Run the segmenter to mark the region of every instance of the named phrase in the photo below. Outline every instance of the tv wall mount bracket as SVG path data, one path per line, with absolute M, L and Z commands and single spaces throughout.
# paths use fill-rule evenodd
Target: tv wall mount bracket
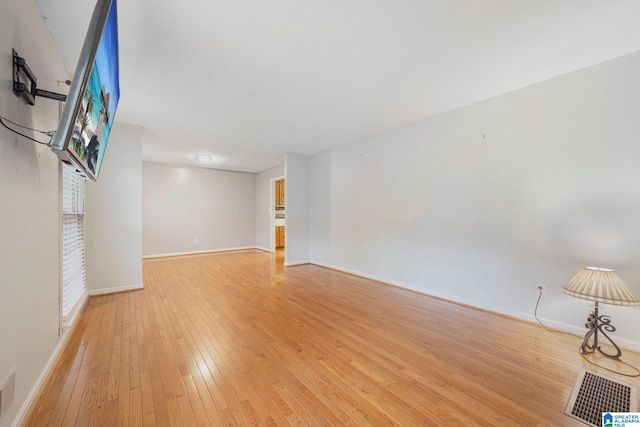
M 13 53 L 13 92 L 18 97 L 22 96 L 29 105 L 34 105 L 36 97 L 42 97 L 59 101 L 66 102 L 67 95 L 52 92 L 40 89 L 37 88 L 37 79 L 27 64 L 25 59 L 19 56 L 15 49 L 12 49 Z

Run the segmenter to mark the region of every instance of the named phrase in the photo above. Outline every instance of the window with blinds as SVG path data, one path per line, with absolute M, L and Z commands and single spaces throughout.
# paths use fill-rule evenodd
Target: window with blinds
M 84 200 L 84 179 L 71 167 L 62 162 L 62 246 L 61 251 L 62 261 L 62 315 L 64 319 L 71 313 L 86 291 L 85 266 L 85 254 L 83 220 L 85 211 Z

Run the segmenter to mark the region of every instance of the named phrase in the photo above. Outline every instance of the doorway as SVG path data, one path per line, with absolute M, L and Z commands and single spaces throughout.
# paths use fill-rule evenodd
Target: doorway
M 270 203 L 271 207 L 270 212 L 270 248 L 271 252 L 287 250 L 285 248 L 286 222 L 286 186 L 284 176 L 271 179 L 270 185 Z
M 285 179 L 280 179 L 275 181 L 275 193 L 274 197 L 275 209 L 275 250 L 284 249 L 285 245 L 285 218 L 286 214 L 285 205 Z

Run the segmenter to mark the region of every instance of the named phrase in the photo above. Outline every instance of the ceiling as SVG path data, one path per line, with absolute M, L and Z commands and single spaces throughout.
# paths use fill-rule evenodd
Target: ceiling
M 184 164 L 255 173 L 283 163 L 285 151 L 309 155 L 428 117 L 640 50 L 640 1 L 632 0 L 261 0 L 142 0 L 118 2 L 121 94 L 115 121 L 144 126 L 143 160 Z M 35 0 L 69 72 L 73 74 L 95 0 Z M 215 159 L 205 165 L 194 159 L 197 154 L 211 154 Z

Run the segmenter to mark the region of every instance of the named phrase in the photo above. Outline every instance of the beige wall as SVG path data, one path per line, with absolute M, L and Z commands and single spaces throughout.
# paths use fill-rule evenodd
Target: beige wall
M 102 293 L 142 287 L 142 207 L 141 203 L 142 181 L 142 148 L 143 128 L 119 123 L 115 123 L 110 136 L 99 178 L 95 183 L 90 182 L 86 183 L 86 208 L 85 227 L 87 287 L 90 294 Z
M 308 156 L 290 153 L 285 153 L 285 201 L 286 207 L 285 266 L 310 262 L 310 256 L 310 160 Z
M 561 286 L 586 265 L 614 268 L 640 296 L 640 169 L 638 165 L 640 125 L 640 53 L 635 53 L 384 133 L 313 156 L 311 162 L 312 260 L 450 299 L 532 320 L 537 284 L 547 285 L 539 313 L 555 326 L 584 333 L 584 321 L 592 303 L 563 294 Z M 605 306 L 618 329 L 615 335 L 626 339 L 625 345 L 640 349 L 640 310 L 636 307 Z
M 143 238 L 142 250 L 143 256 L 253 247 L 255 247 L 256 225 L 256 187 L 255 174 L 143 162 L 142 210 Z
M 15 399 L 0 420 L 0 427 L 10 426 L 20 413 L 50 360 L 55 348 L 62 341 L 58 335 L 59 317 L 59 160 L 48 148 L 0 128 L 0 382 L 15 368 L 16 372 Z M 58 122 L 58 102 L 46 99 L 36 99 L 36 106 L 29 106 L 20 98 L 15 97 L 11 89 L 12 62 L 11 49 L 15 48 L 26 60 L 38 79 L 38 86 L 52 91 L 64 91 L 65 87 L 59 88 L 56 81 L 69 78 L 34 2 L 22 0 L 2 0 L 0 5 L 0 115 L 22 125 L 45 130 L 56 129 Z

